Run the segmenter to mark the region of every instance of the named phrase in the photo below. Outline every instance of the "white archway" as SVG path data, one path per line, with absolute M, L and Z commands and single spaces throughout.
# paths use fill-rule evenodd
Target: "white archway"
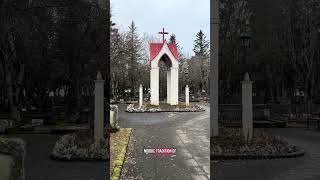
M 164 61 L 166 64 L 169 70 L 167 72 L 167 103 L 171 105 L 177 105 L 178 103 L 178 75 L 179 69 L 178 56 L 176 44 L 170 43 L 169 44 L 165 41 L 162 43 L 150 43 L 150 57 L 151 61 L 150 66 L 151 64 L 150 77 L 150 95 L 151 95 L 150 99 L 150 103 L 153 105 L 159 105 L 159 67 L 160 61 Z

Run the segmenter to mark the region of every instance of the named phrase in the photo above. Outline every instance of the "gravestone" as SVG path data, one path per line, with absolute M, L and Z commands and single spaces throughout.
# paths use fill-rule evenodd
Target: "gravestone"
M 252 137 L 253 127 L 253 116 L 252 97 L 252 81 L 250 81 L 249 75 L 250 74 L 246 73 L 244 79 L 245 80 L 241 82 L 242 86 L 242 116 L 243 134 L 245 138 L 246 142 L 251 141 Z
M 186 102 L 186 106 L 189 106 L 189 87 L 187 84 L 185 88 L 185 93 L 186 97 L 185 100 Z
M 110 123 L 111 129 L 116 130 L 119 128 L 118 121 L 118 106 L 114 105 L 110 105 Z
M 264 108 L 264 116 L 268 118 L 269 119 L 271 114 L 270 113 L 270 109 L 268 108 Z
M 10 125 L 8 120 L 0 120 L 0 134 L 8 132 L 7 131 L 7 130 L 10 126 Z
M 32 126 L 43 126 L 43 124 L 44 120 L 42 119 L 32 119 Z
M 96 141 L 98 141 L 104 138 L 104 96 L 104 80 L 103 80 L 101 72 L 99 71 L 97 74 L 97 79 L 93 82 L 95 82 L 95 89 L 94 94 L 95 98 L 94 113 L 94 137 Z

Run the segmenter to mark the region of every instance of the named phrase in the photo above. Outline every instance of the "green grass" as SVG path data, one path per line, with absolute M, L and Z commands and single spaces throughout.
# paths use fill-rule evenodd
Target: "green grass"
M 125 159 L 125 155 L 127 151 L 127 147 L 129 142 L 129 140 L 132 130 L 131 128 L 120 128 L 120 130 L 119 131 L 115 133 L 111 133 L 110 140 L 110 145 L 111 161 L 110 172 L 112 173 L 110 179 L 113 180 L 117 180 L 120 178 L 122 167 L 124 163 Z

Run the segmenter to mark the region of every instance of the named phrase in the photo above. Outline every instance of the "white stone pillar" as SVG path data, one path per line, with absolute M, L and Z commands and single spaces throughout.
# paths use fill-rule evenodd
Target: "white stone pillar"
M 151 68 L 150 73 L 150 95 L 151 95 L 150 99 L 150 103 L 153 105 L 159 105 L 159 69 L 158 67 L 156 68 Z
M 178 68 L 171 68 L 171 82 L 170 80 L 171 84 L 170 86 L 171 90 L 170 97 L 171 99 L 171 103 L 169 104 L 174 105 L 178 105 Z
M 187 84 L 185 88 L 185 92 L 186 98 L 185 96 L 186 106 L 189 106 L 189 87 Z
M 94 94 L 95 98 L 94 115 L 94 137 L 96 141 L 97 141 L 104 138 L 104 115 L 104 80 L 102 79 L 102 75 L 100 71 L 98 71 L 97 75 L 97 79 L 93 82 L 95 82 L 95 89 Z
M 170 96 L 171 92 L 171 72 L 169 69 L 167 72 L 167 104 L 170 104 L 171 102 L 171 94 Z
M 253 115 L 252 96 L 252 81 L 250 81 L 249 75 L 250 74 L 246 73 L 244 79 L 245 80 L 241 82 L 242 86 L 242 117 L 243 133 L 246 141 L 251 141 L 252 137 L 253 129 Z
M 219 30 L 220 22 L 219 11 L 220 1 L 218 0 L 212 0 L 210 4 L 211 10 L 212 8 L 212 13 L 210 13 L 210 37 L 211 35 L 212 39 L 210 42 L 210 55 L 210 73 L 209 77 L 210 83 L 210 130 L 211 128 L 210 135 L 211 137 L 216 136 L 218 136 L 218 112 L 219 114 L 218 107 L 218 96 L 218 89 L 219 75 L 218 71 L 219 67 Z
M 142 84 L 140 84 L 139 89 L 139 106 L 141 109 L 143 102 L 143 89 Z

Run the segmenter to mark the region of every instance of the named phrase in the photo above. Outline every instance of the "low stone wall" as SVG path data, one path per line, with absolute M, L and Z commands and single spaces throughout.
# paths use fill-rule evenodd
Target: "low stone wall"
M 25 170 L 24 163 L 26 151 L 25 148 L 25 143 L 22 139 L 14 138 L 8 138 L 0 137 L 0 167 L 2 171 L 0 171 L 0 173 L 4 173 L 0 175 L 0 176 L 4 175 L 5 176 L 9 176 L 8 179 L 2 179 L 5 180 L 25 180 Z M 7 168 L 5 169 L 1 168 L 3 167 Z

